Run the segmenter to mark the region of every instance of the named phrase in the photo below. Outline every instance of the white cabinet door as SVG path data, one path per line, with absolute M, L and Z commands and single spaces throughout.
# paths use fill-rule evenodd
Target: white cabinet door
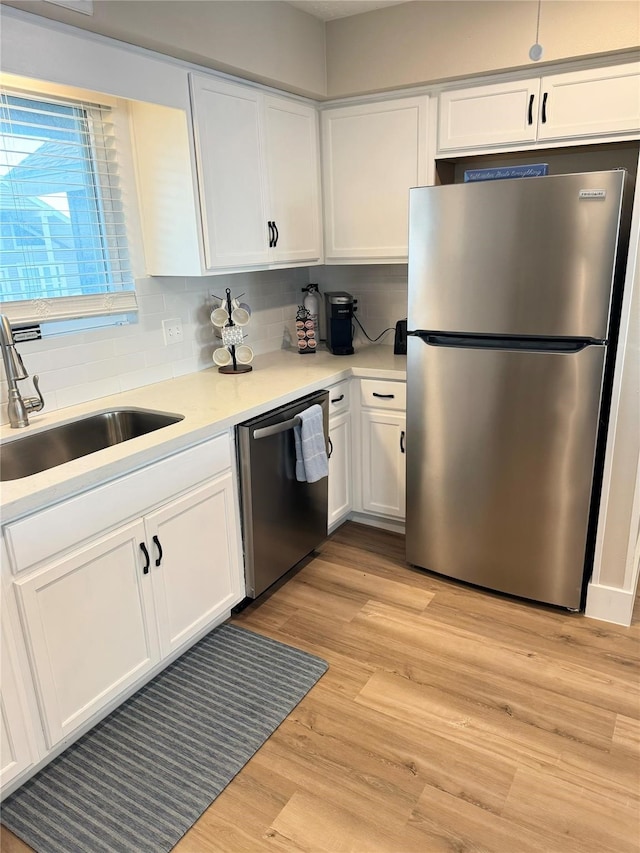
M 192 491 L 145 517 L 146 538 L 151 554 L 151 573 L 157 609 L 162 658 L 169 655 L 241 600 L 243 593 L 241 587 L 242 568 L 239 564 L 238 535 L 231 473 L 227 473 L 207 485 Z
M 438 152 L 533 143 L 556 139 L 560 140 L 626 134 L 640 131 L 640 62 L 566 73 L 443 92 L 439 100 Z
M 264 153 L 261 126 L 261 93 L 249 87 L 234 84 L 204 75 L 190 74 L 199 184 L 203 223 L 206 264 L 210 269 L 265 264 L 269 261 L 269 232 L 266 213 L 266 189 L 263 170 Z
M 0 697 L 0 787 L 4 787 L 28 768 L 33 763 L 28 733 L 29 722 L 25 715 L 20 696 L 19 678 L 17 664 L 14 658 L 12 646 L 3 620 L 2 633 L 1 660 L 2 687 Z
M 268 218 L 273 224 L 275 236 L 271 259 L 277 263 L 311 261 L 318 261 L 322 254 L 322 245 L 320 221 L 320 191 L 317 111 L 312 107 L 288 99 L 266 96 L 264 100 L 264 110 L 269 198 Z
M 227 82 L 206 75 L 190 74 L 206 264 L 209 269 L 236 268 L 319 261 L 322 254 L 320 222 L 320 191 L 317 114 L 315 108 L 292 100 L 267 95 L 251 87 Z
M 443 151 L 519 142 L 534 142 L 536 138 L 537 120 L 537 100 L 540 83 L 538 78 L 444 92 L 440 95 L 438 149 Z
M 640 63 L 629 64 L 554 75 L 542 78 L 540 123 L 538 133 L 538 140 L 573 137 L 607 135 L 640 130 Z
M 328 498 L 328 527 L 330 528 L 347 515 L 352 507 L 352 498 L 351 485 L 352 481 L 351 462 L 351 415 L 349 411 L 329 417 L 329 436 L 331 444 L 331 454 L 329 460 Z
M 358 106 L 331 108 L 322 112 L 323 172 L 325 207 L 325 261 L 382 259 L 389 261 L 405 261 L 408 253 L 408 192 L 411 187 L 425 184 L 427 180 L 427 130 L 428 96 L 420 96 Z
M 124 526 L 24 579 L 15 580 L 15 587 L 37 695 L 42 714 L 47 746 L 52 747 L 142 676 L 159 660 L 159 647 L 156 633 L 150 574 L 145 574 L 145 560 L 139 544 L 144 542 L 144 524 L 140 521 Z
M 364 511 L 401 518 L 405 518 L 405 490 L 406 486 L 405 455 L 405 440 L 406 418 L 404 414 L 386 411 L 362 411 L 361 417 L 362 465 L 362 505 Z

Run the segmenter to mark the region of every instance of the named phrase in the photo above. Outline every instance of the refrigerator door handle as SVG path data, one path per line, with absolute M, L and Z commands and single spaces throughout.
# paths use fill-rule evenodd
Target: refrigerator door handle
M 577 353 L 592 345 L 603 346 L 607 341 L 588 338 L 546 338 L 524 337 L 508 337 L 477 335 L 457 335 L 423 332 L 410 332 L 411 336 L 418 337 L 429 346 L 483 349 L 538 351 L 561 353 Z

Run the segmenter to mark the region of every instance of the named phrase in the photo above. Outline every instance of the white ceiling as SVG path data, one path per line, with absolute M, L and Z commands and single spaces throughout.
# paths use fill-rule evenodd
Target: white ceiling
M 289 0 L 289 4 L 302 10 L 322 20 L 328 20 L 346 17 L 406 2 L 408 0 Z

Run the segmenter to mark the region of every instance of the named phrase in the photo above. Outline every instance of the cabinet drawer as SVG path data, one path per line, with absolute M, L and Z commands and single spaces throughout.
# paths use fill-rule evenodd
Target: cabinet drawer
M 215 476 L 232 465 L 229 435 L 222 435 L 214 439 L 196 446 L 24 518 L 5 527 L 4 532 L 11 568 L 14 573 L 28 569 L 101 533 L 136 516 L 205 480 Z
M 399 410 L 404 411 L 406 408 L 406 383 L 387 380 L 360 380 L 361 406 L 379 409 Z
M 347 380 L 329 388 L 329 416 L 345 411 L 349 409 L 350 395 L 350 382 Z

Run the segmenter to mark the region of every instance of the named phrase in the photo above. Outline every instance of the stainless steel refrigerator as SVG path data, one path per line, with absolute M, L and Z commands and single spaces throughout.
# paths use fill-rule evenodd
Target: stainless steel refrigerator
M 625 170 L 415 188 L 410 191 L 409 297 L 408 313 L 407 490 L 406 549 L 408 563 L 511 595 L 579 610 L 583 606 L 585 578 L 590 568 L 622 284 L 627 250 L 631 185 Z

